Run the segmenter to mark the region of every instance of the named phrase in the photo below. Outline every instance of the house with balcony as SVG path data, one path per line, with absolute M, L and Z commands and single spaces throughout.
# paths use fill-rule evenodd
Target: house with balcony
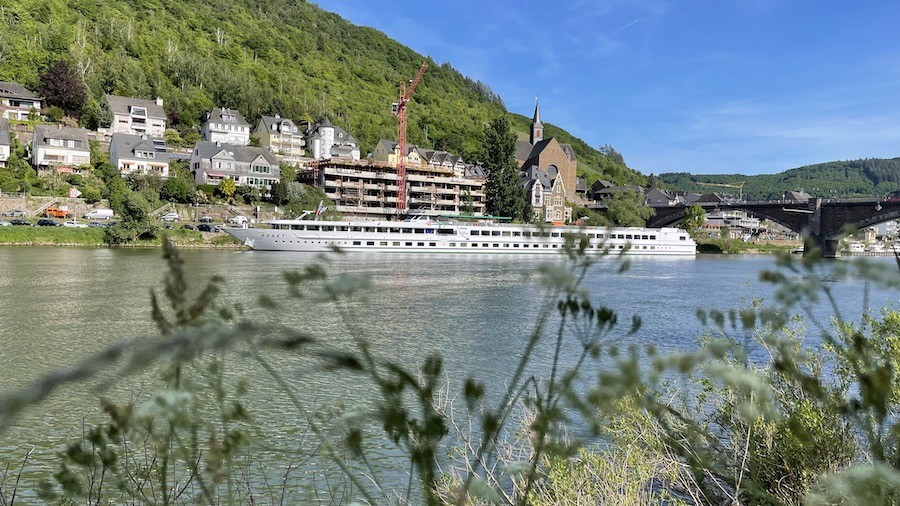
M 0 118 L 0 167 L 6 167 L 8 158 L 9 158 L 11 151 L 9 120 L 5 118 Z
M 291 119 L 281 118 L 277 113 L 274 117 L 268 116 L 262 116 L 255 132 L 259 138 L 261 147 L 267 148 L 280 157 L 283 162 L 299 166 L 305 155 L 305 141 L 304 137 L 305 131 L 301 130 Z
M 190 159 L 190 168 L 197 184 L 212 185 L 218 185 L 225 179 L 233 179 L 238 186 L 247 186 L 258 189 L 264 193 L 268 193 L 273 185 L 280 181 L 280 171 L 278 159 L 269 149 L 202 141 L 196 144 Z
M 52 171 L 68 173 L 81 173 L 88 169 L 91 161 L 89 142 L 89 132 L 81 128 L 64 127 L 60 125 L 35 125 L 32 147 L 32 164 L 39 171 Z
M 7 119 L 22 120 L 27 120 L 31 113 L 40 114 L 42 100 L 34 93 L 20 85 L 15 83 L 0 81 L 0 117 Z
M 352 161 L 360 161 L 360 151 L 356 139 L 343 129 L 332 124 L 326 116 L 322 121 L 311 126 L 306 135 L 305 141 L 313 159 L 318 160 L 325 160 L 338 159 Z
M 106 95 L 105 99 L 113 118 L 110 127 L 111 134 L 124 134 L 162 138 L 166 128 L 167 119 L 163 107 L 163 99 L 150 100 L 112 95 Z
M 446 151 L 429 149 L 416 146 L 408 146 L 405 161 L 407 167 L 413 166 L 428 169 L 452 172 L 458 176 L 464 176 L 467 165 L 461 156 L 455 155 Z M 396 167 L 399 156 L 399 143 L 390 140 L 382 139 L 377 144 L 371 155 L 372 160 L 387 164 Z
M 251 126 L 238 111 L 225 108 L 215 108 L 209 113 L 207 113 L 207 118 L 201 127 L 201 133 L 205 141 L 215 143 L 217 142 L 237 146 L 248 146 L 249 142 Z
M 168 178 L 170 157 L 166 150 L 164 141 L 160 138 L 151 138 L 144 136 L 117 133 L 112 136 L 110 147 L 110 162 L 119 169 L 121 176 L 136 175 L 154 175 L 164 178 Z

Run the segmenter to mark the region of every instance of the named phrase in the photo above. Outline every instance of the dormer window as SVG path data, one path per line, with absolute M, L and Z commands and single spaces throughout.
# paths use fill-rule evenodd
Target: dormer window
M 132 107 L 131 110 L 132 116 L 146 117 L 147 115 L 146 108 L 142 107 Z

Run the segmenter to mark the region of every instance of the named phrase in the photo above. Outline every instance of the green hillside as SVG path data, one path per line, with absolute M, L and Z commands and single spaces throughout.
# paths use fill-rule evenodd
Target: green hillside
M 261 115 L 277 113 L 298 120 L 315 120 L 327 116 L 357 137 L 365 154 L 382 138 L 396 138 L 396 120 L 390 114 L 390 103 L 397 99 L 399 81 L 413 78 L 424 57 L 371 28 L 355 26 L 336 15 L 300 0 L 215 0 L 207 3 L 199 0 L 20 0 L 3 3 L 0 36 L 0 80 L 16 81 L 33 90 L 40 84 L 39 75 L 55 61 L 68 60 L 81 71 L 91 97 L 80 122 L 90 128 L 103 121 L 100 105 L 104 93 L 146 98 L 163 97 L 171 126 L 179 131 L 186 142 L 193 139 L 206 111 L 218 105 L 238 109 L 254 126 Z M 486 84 L 467 78 L 446 63 L 440 65 L 428 59 L 430 65 L 409 109 L 409 143 L 457 152 L 469 160 L 481 159 L 481 132 L 491 119 L 507 112 L 501 100 Z M 546 129 L 574 146 L 584 172 L 597 167 L 606 156 L 560 129 Z M 629 179 L 641 178 L 623 165 L 617 169 Z M 523 134 L 529 127 L 511 114 L 516 128 Z
M 666 187 L 677 190 L 704 193 L 715 191 L 730 193 L 737 193 L 734 189 L 700 186 L 697 182 L 733 184 L 744 182 L 743 194 L 747 199 L 760 200 L 779 198 L 784 192 L 792 190 L 803 190 L 815 196 L 826 198 L 879 197 L 900 189 L 900 158 L 874 159 L 839 161 L 804 166 L 776 174 L 751 176 L 734 174 L 698 175 L 686 173 L 667 173 L 659 175 L 659 179 Z

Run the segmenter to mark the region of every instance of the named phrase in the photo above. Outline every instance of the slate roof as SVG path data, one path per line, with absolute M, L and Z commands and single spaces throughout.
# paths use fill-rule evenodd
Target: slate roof
M 0 118 L 0 145 L 8 146 L 10 145 L 9 126 L 9 121 L 4 118 Z
M 106 99 L 110 109 L 114 114 L 121 115 L 131 115 L 131 107 L 141 107 L 146 108 L 147 116 L 151 118 L 165 119 L 166 115 L 162 106 L 158 105 L 155 100 L 151 100 L 136 98 L 111 95 L 107 94 Z
M 528 141 L 524 140 L 517 140 L 515 146 L 515 159 L 524 161 L 528 159 L 531 152 L 533 148 L 532 144 Z
M 465 167 L 464 172 L 464 177 L 475 178 L 485 178 L 485 172 L 482 166 L 475 164 L 477 165 L 470 165 Z
M 312 126 L 309 132 L 308 138 L 314 138 L 320 136 L 319 130 L 322 128 L 334 128 L 334 143 L 357 143 L 356 139 L 345 130 L 340 127 L 333 125 L 328 117 L 324 117 L 323 120 Z
M 229 123 L 237 125 L 250 126 L 238 111 L 225 108 L 214 108 L 208 115 L 206 123 L 214 122 L 221 123 Z M 222 117 L 225 116 L 234 116 L 235 120 L 227 120 Z
M 574 150 L 571 145 L 563 143 L 560 144 L 560 145 L 570 160 L 575 161 L 576 161 L 576 156 Z
M 88 135 L 88 131 L 82 128 L 76 128 L 66 127 L 58 128 L 52 125 L 35 125 L 35 140 L 39 146 L 48 146 L 47 139 L 57 139 L 78 141 L 82 144 L 77 148 L 68 148 L 71 149 L 89 150 Z
M 812 197 L 811 195 L 802 190 L 796 191 L 789 191 L 784 193 L 782 198 L 786 201 L 801 202 L 805 202 L 809 201 Z
M 112 136 L 111 143 L 111 151 L 113 146 L 120 157 L 132 155 L 137 151 L 146 151 L 156 153 L 154 160 L 161 162 L 167 162 L 171 159 L 166 151 L 158 149 L 159 143 L 163 139 L 150 137 L 146 138 L 136 135 L 116 133 Z
M 256 159 L 261 155 L 272 165 L 278 166 L 278 162 L 274 155 L 268 149 L 255 147 L 243 146 L 238 146 L 205 141 L 200 141 L 194 146 L 198 156 L 202 158 L 211 158 L 224 150 L 234 159 L 241 162 L 251 162 Z
M 291 119 L 278 117 L 266 116 L 262 116 L 260 120 L 260 125 L 262 126 L 265 133 L 280 133 L 279 128 L 281 124 L 286 122 L 289 123 L 295 127 L 297 126 Z M 297 133 L 299 134 L 303 132 L 298 128 Z
M 40 98 L 36 94 L 16 83 L 0 81 L 0 97 L 6 98 L 27 99 L 35 100 Z
M 539 183 L 546 189 L 552 188 L 552 179 L 542 170 L 537 165 L 533 165 L 530 167 L 522 170 L 520 174 L 520 184 L 526 189 L 531 189 L 535 183 Z

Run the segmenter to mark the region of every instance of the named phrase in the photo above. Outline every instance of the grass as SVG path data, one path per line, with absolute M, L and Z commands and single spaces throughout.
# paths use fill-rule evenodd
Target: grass
M 104 228 L 38 227 L 10 226 L 12 227 L 0 227 L 0 244 L 25 245 L 69 245 L 100 246 L 104 245 Z

